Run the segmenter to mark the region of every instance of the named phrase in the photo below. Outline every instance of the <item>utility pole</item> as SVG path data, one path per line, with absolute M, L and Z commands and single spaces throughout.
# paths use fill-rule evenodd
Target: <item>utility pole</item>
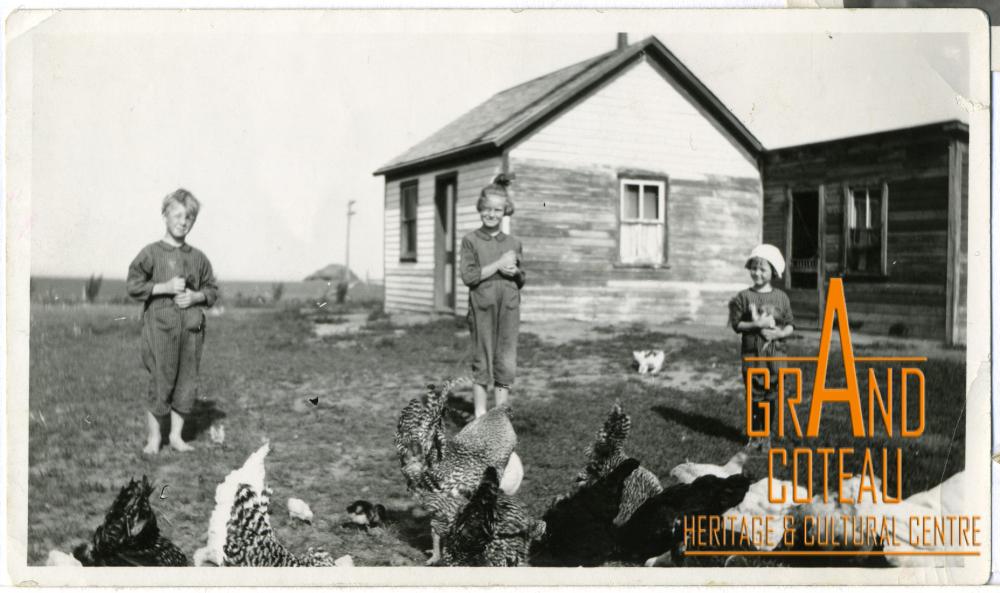
M 351 218 L 355 213 L 352 206 L 355 204 L 355 200 L 349 200 L 347 207 L 346 238 L 345 261 L 344 279 L 345 285 L 349 287 L 350 279 L 350 238 Z

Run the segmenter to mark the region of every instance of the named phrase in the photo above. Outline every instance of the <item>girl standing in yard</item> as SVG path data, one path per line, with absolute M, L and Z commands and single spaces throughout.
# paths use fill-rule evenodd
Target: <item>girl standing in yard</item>
M 750 274 L 752 286 L 738 293 L 729 303 L 729 321 L 734 330 L 741 335 L 741 369 L 745 386 L 748 369 L 755 367 L 767 367 L 771 375 L 768 388 L 760 375 L 754 376 L 751 390 L 753 403 L 751 418 L 751 426 L 755 432 L 764 430 L 764 413 L 759 404 L 766 404 L 771 410 L 771 420 L 774 421 L 778 372 L 782 364 L 778 361 L 746 361 L 745 357 L 773 357 L 782 356 L 784 352 L 784 339 L 793 334 L 793 317 L 789 300 L 785 292 L 771 286 L 772 280 L 781 277 L 785 269 L 785 261 L 779 249 L 769 244 L 762 244 L 753 249 L 745 265 Z
M 186 237 L 195 223 L 200 207 L 198 200 L 186 190 L 178 189 L 164 198 L 161 210 L 166 231 L 162 239 L 143 248 L 130 265 L 127 278 L 128 295 L 144 302 L 141 352 L 143 362 L 150 375 L 147 397 L 147 414 L 148 438 L 143 453 L 154 454 L 159 450 L 165 428 L 169 424 L 169 444 L 177 451 L 189 451 L 193 448 L 182 440 L 181 434 L 186 416 L 190 414 L 197 392 L 196 384 L 204 339 L 205 318 L 204 309 L 213 305 L 217 297 L 217 287 L 210 262 L 202 252 L 186 243 Z
M 514 209 L 507 190 L 511 180 L 502 173 L 482 190 L 476 206 L 483 224 L 480 228 L 464 237 L 461 244 L 461 278 L 469 288 L 468 316 L 474 354 L 472 366 L 475 378 L 474 393 L 475 416 L 479 417 L 487 411 L 487 388 L 493 387 L 496 406 L 506 402 L 515 377 L 516 365 L 516 353 L 520 315 L 520 290 L 526 278 L 521 265 L 522 246 L 519 240 L 502 232 L 500 227 L 503 217 L 513 215 Z

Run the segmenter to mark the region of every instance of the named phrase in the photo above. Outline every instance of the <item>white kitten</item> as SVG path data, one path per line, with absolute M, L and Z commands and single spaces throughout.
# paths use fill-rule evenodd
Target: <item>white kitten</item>
M 638 370 L 639 374 L 645 374 L 649 373 L 656 374 L 661 370 L 665 360 L 665 353 L 661 350 L 646 350 L 644 351 L 633 351 L 633 357 L 638 365 Z

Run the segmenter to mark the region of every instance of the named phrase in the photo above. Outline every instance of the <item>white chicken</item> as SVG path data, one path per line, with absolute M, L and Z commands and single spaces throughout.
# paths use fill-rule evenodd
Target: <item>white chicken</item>
M 270 447 L 266 444 L 252 454 L 241 468 L 230 473 L 216 489 L 216 506 L 211 515 L 206 546 L 196 551 L 194 560 L 197 566 L 212 564 L 219 566 L 269 567 L 334 566 L 334 558 L 324 550 L 310 547 L 304 554 L 294 554 L 280 542 L 270 523 L 270 489 L 266 487 L 264 461 Z
M 957 473 L 933 488 L 910 496 L 899 503 L 871 502 L 867 495 L 856 503 L 858 515 L 874 516 L 879 521 L 886 520 L 895 528 L 893 535 L 885 544 L 884 551 L 898 553 L 885 557 L 888 563 L 896 567 L 927 566 L 953 566 L 960 565 L 961 557 L 940 557 L 898 554 L 908 552 L 933 550 L 947 548 L 944 544 L 936 546 L 930 543 L 911 545 L 911 541 L 919 541 L 920 537 L 911 540 L 911 528 L 915 530 L 925 528 L 925 523 L 923 519 L 911 522 L 911 518 L 931 517 L 937 519 L 944 517 L 961 515 L 963 504 L 967 501 L 969 481 L 964 470 Z
M 81 567 L 84 565 L 72 555 L 56 550 L 50 550 L 46 562 L 46 566 L 69 567 Z
M 265 471 L 264 460 L 270 450 L 269 443 L 265 443 L 257 451 L 250 455 L 242 467 L 229 473 L 223 482 L 217 486 L 215 494 L 215 507 L 210 517 L 206 545 L 194 553 L 194 566 L 204 566 L 209 565 L 224 566 L 224 551 L 227 533 L 227 524 L 230 518 L 231 509 L 240 484 L 246 484 L 256 491 L 262 491 L 264 487 Z
M 289 498 L 287 501 L 287 506 L 289 513 L 292 518 L 297 519 L 306 523 L 311 523 L 313 517 L 313 513 L 307 503 L 300 499 L 294 498 Z
M 724 478 L 741 473 L 749 455 L 747 447 L 738 452 L 724 465 L 720 465 L 686 462 L 678 465 L 670 471 L 670 475 L 681 483 L 688 484 L 700 477 L 708 475 Z
M 334 561 L 334 565 L 340 567 L 354 567 L 355 565 L 353 559 L 350 555 L 345 555 L 338 558 Z

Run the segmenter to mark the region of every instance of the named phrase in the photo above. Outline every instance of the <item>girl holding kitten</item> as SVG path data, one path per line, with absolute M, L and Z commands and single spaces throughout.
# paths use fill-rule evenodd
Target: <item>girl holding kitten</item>
M 750 274 L 752 286 L 738 293 L 729 303 L 729 321 L 734 330 L 741 335 L 741 373 L 745 383 L 748 369 L 755 367 L 768 367 L 771 379 L 767 385 L 760 375 L 754 376 L 751 389 L 752 403 L 751 426 L 755 432 L 765 429 L 763 404 L 770 408 L 772 424 L 775 417 L 775 403 L 779 368 L 783 365 L 778 361 L 745 361 L 746 357 L 778 357 L 784 353 L 783 341 L 793 333 L 793 318 L 790 302 L 785 292 L 771 286 L 772 279 L 780 278 L 785 270 L 785 261 L 779 249 L 771 244 L 762 244 L 753 249 L 745 265 Z

